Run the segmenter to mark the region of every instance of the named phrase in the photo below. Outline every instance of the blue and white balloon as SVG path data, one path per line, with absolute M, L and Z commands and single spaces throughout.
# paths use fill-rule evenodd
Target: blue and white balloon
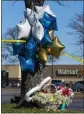
M 41 40 L 41 44 L 42 46 L 46 45 L 46 46 L 52 43 L 52 41 L 49 35 L 49 34 L 48 30 L 45 30 L 43 39 Z
M 24 55 L 25 45 L 24 43 L 14 43 L 13 46 L 13 55 Z
M 50 30 L 50 29 L 53 30 L 58 30 L 57 27 L 57 25 L 56 18 L 45 12 L 42 18 L 40 19 L 39 20 L 45 29 Z
M 30 35 L 31 27 L 27 19 L 25 19 L 25 21 L 21 23 L 16 25 L 17 29 L 17 39 L 22 39 L 20 38 L 28 39 L 29 35 Z
M 55 14 L 52 12 L 49 5 L 45 5 L 47 6 L 35 6 L 36 8 L 36 12 L 38 15 L 38 19 L 42 18 L 44 14 L 44 12 L 46 12 L 52 16 L 56 18 Z
M 25 56 L 26 58 L 30 58 L 34 56 L 36 54 L 37 46 L 36 48 L 37 43 L 35 39 L 31 36 L 29 41 L 26 43 L 25 48 Z
M 38 15 L 32 10 L 28 8 L 27 9 L 24 13 L 25 16 L 28 20 L 31 26 L 33 26 L 35 22 L 38 18 Z
M 33 60 L 32 59 L 32 58 L 26 60 L 26 59 L 20 56 L 19 57 L 21 68 L 21 70 L 24 71 L 33 72 L 34 74 L 35 70 L 35 64 Z
M 32 36 L 38 40 L 41 41 L 44 35 L 44 28 L 41 23 L 37 20 L 34 24 L 32 28 Z

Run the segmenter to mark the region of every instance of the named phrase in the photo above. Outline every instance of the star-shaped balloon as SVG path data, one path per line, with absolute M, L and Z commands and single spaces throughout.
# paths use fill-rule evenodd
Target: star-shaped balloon
M 56 30 L 58 30 L 57 27 L 56 17 L 54 17 L 46 12 L 44 12 L 43 17 L 39 19 L 39 20 L 45 29 Z
M 37 48 L 36 46 L 37 44 L 36 40 L 31 36 L 28 42 L 26 43 L 25 48 L 25 57 L 28 58 L 33 57 L 35 55 Z
M 34 72 L 35 70 L 35 64 L 32 58 L 27 59 L 27 60 L 23 57 L 19 56 L 20 63 L 21 67 L 21 70 L 24 71 Z
M 25 21 L 21 23 L 16 25 L 17 29 L 17 39 L 22 39 L 20 38 L 28 39 L 29 34 L 30 36 L 31 27 L 27 19 Z
M 55 39 L 53 40 L 51 45 L 49 47 L 48 45 L 47 51 L 49 55 L 53 55 L 54 56 L 57 58 L 59 58 L 60 55 L 62 50 L 66 47 L 65 46 L 61 44 L 61 43 L 58 38 L 59 37 L 55 37 Z
M 40 58 L 44 63 L 48 61 L 48 57 L 47 53 L 45 49 L 41 48 L 39 51 L 39 56 Z
M 38 40 L 41 41 L 44 35 L 44 28 L 41 23 L 37 20 L 32 27 L 32 36 Z
M 35 6 L 36 8 L 36 12 L 38 15 L 38 17 L 39 19 L 43 17 L 44 12 L 46 12 L 51 15 L 51 16 L 56 17 L 55 15 L 51 10 L 49 5 L 45 5 L 47 6 Z
M 21 43 L 17 42 L 19 43 L 15 43 L 11 46 L 13 46 L 13 55 L 22 55 L 23 57 L 25 48 L 25 43 Z
M 24 13 L 24 15 L 28 20 L 31 26 L 33 26 L 35 22 L 38 18 L 38 15 L 32 10 L 28 8 L 27 9 Z
M 54 40 L 54 30 L 50 30 L 49 33 L 49 37 L 50 35 L 51 40 Z
M 50 38 L 48 30 L 45 30 L 43 39 L 41 40 L 41 44 L 42 46 L 51 44 L 52 42 L 51 38 Z

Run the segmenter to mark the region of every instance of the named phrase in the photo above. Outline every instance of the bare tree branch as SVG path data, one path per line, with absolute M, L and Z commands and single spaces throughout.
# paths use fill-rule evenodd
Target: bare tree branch
M 6 38 L 13 39 L 15 39 L 16 35 L 16 28 L 15 27 L 11 28 L 7 29 L 7 30 L 4 34 L 3 36 Z
M 76 13 L 75 18 L 72 19 L 68 25 L 68 27 L 69 27 L 74 30 L 73 31 L 68 33 L 71 35 L 75 34 L 78 40 L 76 43 L 78 44 L 76 45 L 83 45 L 84 43 L 84 25 L 83 27 L 84 19 L 84 13 L 82 12 L 81 14 L 77 14 Z

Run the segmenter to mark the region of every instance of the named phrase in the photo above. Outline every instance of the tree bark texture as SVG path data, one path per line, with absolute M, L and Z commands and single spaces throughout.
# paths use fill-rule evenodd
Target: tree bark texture
M 39 6 L 43 5 L 45 0 L 24 0 L 25 4 L 25 8 L 31 8 L 32 10 L 32 3 L 35 5 Z

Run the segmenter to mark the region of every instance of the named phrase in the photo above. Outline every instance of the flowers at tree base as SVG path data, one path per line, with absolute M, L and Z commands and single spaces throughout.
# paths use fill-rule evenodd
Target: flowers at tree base
M 74 94 L 71 88 L 67 87 L 58 86 L 58 88 L 57 88 L 61 93 L 63 95 L 69 97 L 73 97 Z
M 58 90 L 54 93 L 46 93 L 42 90 L 41 92 L 37 92 L 32 98 L 32 102 L 41 102 L 39 103 L 44 104 L 51 103 L 60 105 L 64 103 L 67 105 L 71 104 L 69 103 L 71 102 L 70 97 L 71 96 L 73 92 L 71 94 L 70 90 L 71 91 L 70 87 L 69 89 L 64 89 L 63 92 L 62 92 Z

